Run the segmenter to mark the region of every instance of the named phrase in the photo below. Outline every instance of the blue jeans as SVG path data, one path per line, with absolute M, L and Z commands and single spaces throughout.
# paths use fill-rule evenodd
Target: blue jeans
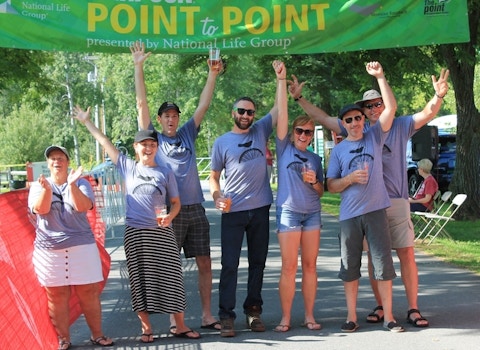
M 269 213 L 270 205 L 250 210 L 222 214 L 221 225 L 221 248 L 222 254 L 221 261 L 222 267 L 219 285 L 219 319 L 236 318 L 235 310 L 238 269 L 244 234 L 246 233 L 248 253 L 248 275 L 247 296 L 243 305 L 245 314 L 251 307 L 256 306 L 260 311 L 263 304 L 261 293 L 263 282 L 264 269 L 268 251 L 269 235 Z

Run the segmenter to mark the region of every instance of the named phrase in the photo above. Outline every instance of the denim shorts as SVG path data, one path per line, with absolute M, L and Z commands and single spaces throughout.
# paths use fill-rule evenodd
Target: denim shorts
M 277 207 L 276 214 L 276 218 L 277 232 L 279 233 L 283 232 L 302 231 L 321 230 L 321 216 L 320 211 L 315 212 L 311 213 L 302 213 L 296 212 L 286 208 Z

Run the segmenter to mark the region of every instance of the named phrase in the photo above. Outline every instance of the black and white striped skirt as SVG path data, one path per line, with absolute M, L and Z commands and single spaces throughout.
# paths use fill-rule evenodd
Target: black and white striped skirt
M 133 311 L 137 312 L 144 311 L 151 313 L 164 313 L 169 314 L 183 312 L 186 307 L 186 299 L 183 280 L 181 260 L 174 233 L 171 227 L 145 228 L 139 229 L 128 226 L 125 227 L 124 245 L 130 284 Z

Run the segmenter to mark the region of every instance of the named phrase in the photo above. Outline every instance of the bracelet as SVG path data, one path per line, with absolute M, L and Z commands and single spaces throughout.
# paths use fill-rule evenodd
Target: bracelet
M 304 96 L 300 95 L 298 98 L 294 98 L 294 101 L 297 102 Z
M 315 183 L 309 183 L 313 186 L 316 185 L 319 181 L 318 182 L 318 178 Z
M 435 96 L 441 99 L 443 99 L 445 97 L 446 93 L 442 96 L 438 95 L 437 91 L 436 93 L 435 91 Z
M 286 78 L 277 78 L 277 80 L 286 80 Z

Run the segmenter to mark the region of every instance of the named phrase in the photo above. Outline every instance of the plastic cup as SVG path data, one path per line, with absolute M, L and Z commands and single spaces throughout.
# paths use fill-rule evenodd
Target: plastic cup
M 223 212 L 227 213 L 230 212 L 232 200 L 230 194 L 227 193 L 223 195 L 224 199 L 224 205 Z
M 220 62 L 220 49 L 216 48 L 210 48 L 209 53 L 209 57 L 210 63 L 212 67 L 216 67 Z
M 155 212 L 158 226 L 162 226 L 163 219 L 168 215 L 166 205 L 159 205 L 155 206 Z

